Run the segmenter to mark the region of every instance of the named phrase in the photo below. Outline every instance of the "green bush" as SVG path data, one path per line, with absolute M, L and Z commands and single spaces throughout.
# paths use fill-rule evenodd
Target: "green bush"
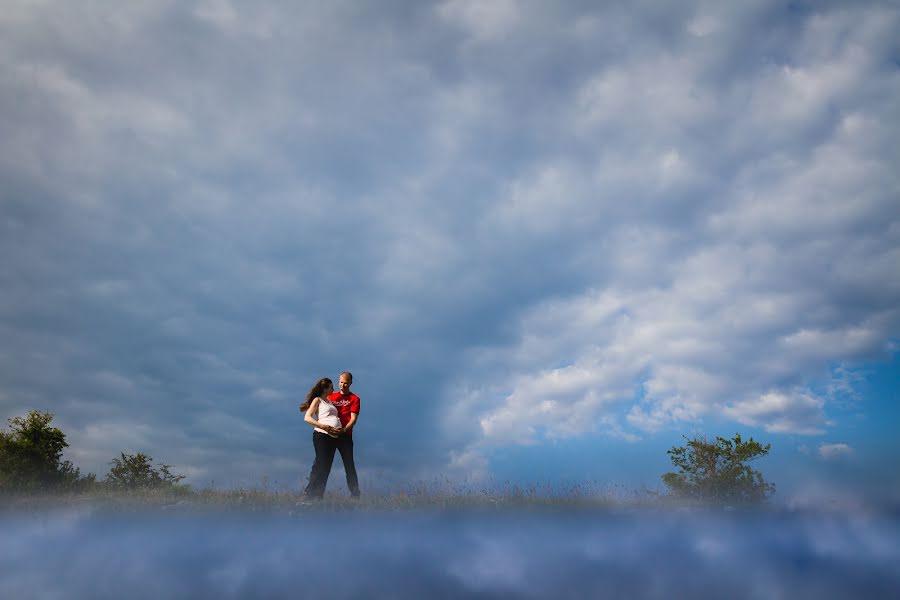
M 96 479 L 93 474 L 82 477 L 79 469 L 70 462 L 61 460 L 63 450 L 68 446 L 65 435 L 60 429 L 49 426 L 53 418 L 52 413 L 32 410 L 24 417 L 15 417 L 8 419 L 10 432 L 0 432 L 0 492 L 33 492 L 83 488 L 92 485 Z
M 712 502 L 730 504 L 756 504 L 765 502 L 775 490 L 775 485 L 766 482 L 761 473 L 749 467 L 745 463 L 766 455 L 770 448 L 770 443 L 763 446 L 752 438 L 745 441 L 737 433 L 733 439 L 718 437 L 712 442 L 701 436 L 688 440 L 686 446 L 673 448 L 667 452 L 674 466 L 678 467 L 679 471 L 666 473 L 661 478 L 674 496 Z
M 162 488 L 177 489 L 188 487 L 178 484 L 186 476 L 170 473 L 171 465 L 162 464 L 158 468 L 154 468 L 152 464 L 153 459 L 142 453 L 131 455 L 120 453 L 121 458 L 116 458 L 111 461 L 112 466 L 104 482 L 113 488 L 130 490 L 141 489 L 158 489 Z

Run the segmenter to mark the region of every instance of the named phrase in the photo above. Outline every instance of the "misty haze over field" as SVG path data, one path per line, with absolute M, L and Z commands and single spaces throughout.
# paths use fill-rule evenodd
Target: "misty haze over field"
M 719 599 L 817 598 L 890 598 L 900 593 L 900 524 L 895 513 L 808 512 L 598 511 L 411 511 L 379 514 L 324 510 L 289 515 L 237 513 L 96 513 L 78 509 L 36 514 L 0 514 L 0 595 L 6 598 L 64 598 L 207 599 L 293 597 L 307 598 L 595 598 L 606 597 Z

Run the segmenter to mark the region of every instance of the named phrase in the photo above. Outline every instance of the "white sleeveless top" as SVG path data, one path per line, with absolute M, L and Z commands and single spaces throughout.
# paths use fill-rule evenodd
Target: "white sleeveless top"
M 319 398 L 319 403 L 315 420 L 323 424 L 338 428 L 342 428 L 337 409 L 331 402 L 324 398 Z M 322 429 L 317 427 L 313 430 L 323 433 L 330 435 L 332 435 Z

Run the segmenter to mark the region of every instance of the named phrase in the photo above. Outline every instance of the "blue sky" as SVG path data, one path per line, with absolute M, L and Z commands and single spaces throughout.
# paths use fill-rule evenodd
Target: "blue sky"
M 774 447 L 761 467 L 791 496 L 844 494 L 848 489 L 900 496 L 897 441 L 900 313 L 900 152 L 896 143 L 900 124 L 900 12 L 893 2 L 540 2 L 512 1 L 243 3 L 155 1 L 126 3 L 5 2 L 0 21 L 0 410 L 4 419 L 34 408 L 50 409 L 71 443 L 67 456 L 83 469 L 103 475 L 117 452 L 146 452 L 201 485 L 301 484 L 313 457 L 308 430 L 295 407 L 316 379 L 350 369 L 363 404 L 356 440 L 361 479 L 371 487 L 440 477 L 470 481 L 590 479 L 613 484 L 655 486 L 667 465 L 664 451 L 690 433 L 755 435 Z

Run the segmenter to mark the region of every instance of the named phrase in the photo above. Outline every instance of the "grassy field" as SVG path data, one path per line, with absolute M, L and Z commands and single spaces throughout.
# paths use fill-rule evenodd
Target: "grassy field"
M 356 500 L 341 492 L 328 492 L 322 501 L 307 501 L 299 491 L 273 490 L 265 487 L 228 489 L 193 489 L 186 486 L 174 486 L 158 489 L 118 490 L 99 485 L 80 493 L 31 494 L 0 495 L 0 510 L 37 510 L 61 506 L 80 506 L 122 510 L 137 509 L 188 510 L 194 509 L 293 512 L 318 509 L 395 511 L 421 509 L 456 509 L 475 508 L 494 509 L 517 508 L 591 508 L 606 509 L 626 507 L 659 507 L 685 504 L 654 491 L 633 491 L 594 484 L 579 484 L 564 486 L 547 484 L 526 486 L 508 484 L 480 488 L 456 485 L 448 482 L 416 482 L 402 489 L 364 495 Z

